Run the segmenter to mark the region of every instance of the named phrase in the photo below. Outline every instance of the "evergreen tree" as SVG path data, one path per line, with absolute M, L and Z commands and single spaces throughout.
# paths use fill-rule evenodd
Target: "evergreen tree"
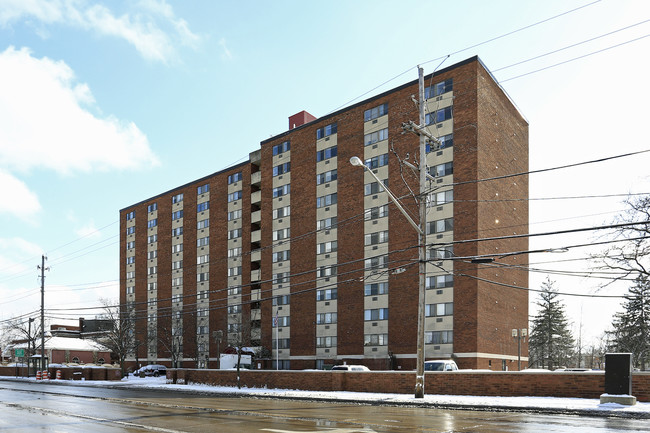
M 637 278 L 635 286 L 631 287 L 623 303 L 624 312 L 614 314 L 613 326 L 614 330 L 611 332 L 612 342 L 610 349 L 617 352 L 627 352 L 632 353 L 632 357 L 633 365 L 644 370 L 646 366 L 650 364 L 650 283 L 646 275 L 642 275 Z
M 564 306 L 559 300 L 557 290 L 553 287 L 555 283 L 548 278 L 542 284 L 540 298 L 536 303 L 539 308 L 538 312 L 532 319 L 529 341 L 529 366 L 550 369 L 567 365 L 572 355 L 573 347 L 573 340 Z

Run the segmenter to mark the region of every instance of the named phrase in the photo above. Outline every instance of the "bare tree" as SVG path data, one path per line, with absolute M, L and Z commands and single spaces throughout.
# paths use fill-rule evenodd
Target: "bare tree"
M 642 276 L 650 280 L 650 196 L 642 196 L 640 197 L 631 197 L 626 200 L 627 210 L 617 217 L 616 223 L 621 224 L 630 223 L 631 225 L 619 227 L 614 230 L 612 238 L 615 242 L 601 254 L 592 257 L 598 264 L 598 268 L 618 271 L 619 275 L 613 280 L 634 280 Z
M 25 359 L 37 353 L 37 339 L 40 343 L 41 327 L 40 320 L 36 320 L 33 318 L 24 318 L 22 319 L 12 319 L 6 322 L 2 329 L 2 342 L 0 342 L 0 346 L 3 348 L 12 346 L 16 343 L 27 343 L 27 349 L 25 352 Z M 47 335 L 46 340 L 50 338 Z
M 181 311 L 174 311 L 171 318 L 168 320 L 159 320 L 158 322 L 157 343 L 161 345 L 168 354 L 171 360 L 171 368 L 179 368 L 183 350 L 183 320 Z
M 134 336 L 135 323 L 126 310 L 121 310 L 115 301 L 111 301 L 106 299 L 102 299 L 103 313 L 96 318 L 106 320 L 110 325 L 105 327 L 102 332 L 92 336 L 91 339 L 109 349 L 112 353 L 119 361 L 122 375 L 126 372 L 124 363 L 127 355 L 137 350 L 137 346 L 140 344 Z

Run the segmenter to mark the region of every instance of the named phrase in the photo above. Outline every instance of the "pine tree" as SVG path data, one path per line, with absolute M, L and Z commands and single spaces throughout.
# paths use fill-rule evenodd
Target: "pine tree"
M 614 330 L 611 332 L 612 342 L 611 350 L 619 352 L 627 352 L 632 353 L 632 360 L 634 366 L 645 370 L 646 365 L 650 365 L 650 283 L 646 275 L 642 275 L 637 278 L 635 286 L 631 287 L 623 303 L 624 311 L 614 315 L 613 326 Z
M 563 304 L 557 299 L 559 295 L 554 287 L 554 282 L 548 278 L 542 284 L 540 298 L 536 303 L 539 308 L 538 313 L 533 317 L 529 342 L 529 354 L 530 360 L 529 364 L 533 367 L 546 368 L 550 369 L 568 364 L 568 362 L 572 355 L 573 347 L 573 339 Z

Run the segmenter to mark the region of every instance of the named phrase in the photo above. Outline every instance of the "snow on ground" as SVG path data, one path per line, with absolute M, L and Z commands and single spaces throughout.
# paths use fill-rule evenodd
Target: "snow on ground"
M 165 378 L 142 378 L 130 376 L 118 382 L 110 381 L 52 381 L 64 384 L 100 387 L 141 388 L 160 388 L 219 394 L 239 394 L 243 396 L 274 397 L 357 402 L 361 403 L 416 404 L 428 406 L 436 406 L 466 408 L 484 408 L 550 411 L 563 411 L 599 415 L 624 415 L 646 417 L 650 418 L 650 403 L 640 402 L 633 406 L 626 406 L 614 403 L 600 404 L 599 399 L 562 398 L 550 397 L 505 397 L 444 395 L 428 394 L 422 399 L 416 399 L 410 394 L 372 393 L 350 392 L 341 391 L 335 392 L 291 390 L 281 389 L 249 388 L 239 389 L 235 387 L 215 386 L 200 384 L 169 384 Z M 34 381 L 34 378 L 25 379 L 25 381 Z M 0 379 L 15 380 L 15 378 L 1 378 Z

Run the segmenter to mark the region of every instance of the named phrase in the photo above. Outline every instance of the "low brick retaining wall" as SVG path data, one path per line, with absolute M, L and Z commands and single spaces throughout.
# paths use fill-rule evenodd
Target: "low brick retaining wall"
M 605 377 L 603 372 L 542 372 L 538 373 L 516 372 L 485 372 L 460 371 L 456 372 L 426 372 L 425 377 L 425 394 L 495 396 L 535 396 L 589 398 L 599 398 L 604 392 Z M 240 370 L 242 387 L 271 388 L 321 391 L 383 392 L 406 394 L 414 393 L 415 372 L 357 372 Z M 175 379 L 180 383 L 200 383 L 225 386 L 237 386 L 237 372 L 233 370 L 179 369 L 167 369 L 167 379 L 171 381 Z M 632 380 L 633 394 L 639 401 L 650 402 L 650 373 L 634 373 Z
M 48 370 L 51 379 L 55 379 L 57 370 L 61 371 L 61 380 L 81 380 L 82 378 L 86 380 L 122 380 L 121 372 L 119 368 L 101 367 L 90 367 L 86 368 L 80 367 L 50 367 Z M 23 377 L 27 377 L 27 367 L 14 367 L 0 366 L 0 376 Z M 31 377 L 35 375 L 35 371 L 31 371 Z

